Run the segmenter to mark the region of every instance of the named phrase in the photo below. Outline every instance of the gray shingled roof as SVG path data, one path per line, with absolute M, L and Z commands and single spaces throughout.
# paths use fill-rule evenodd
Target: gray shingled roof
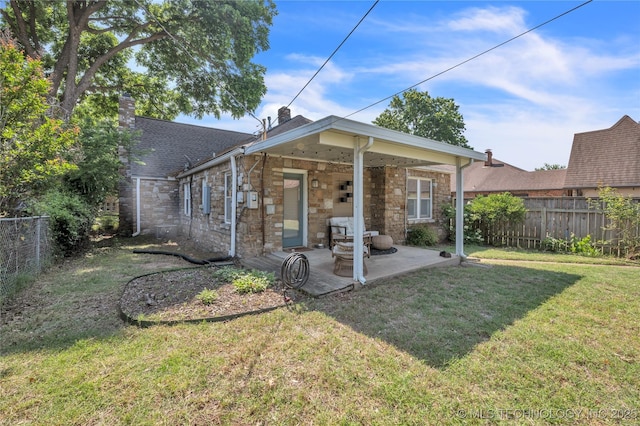
M 567 170 L 565 182 L 565 188 L 593 188 L 603 185 L 613 187 L 640 187 L 640 124 L 625 114 L 612 128 L 575 134 Z
M 133 176 L 163 178 L 183 169 L 190 160 L 192 166 L 201 161 L 211 157 L 252 138 L 251 134 L 192 125 L 136 116 L 135 121 L 135 129 L 142 131 L 141 140 L 137 147 L 142 153 L 140 160 L 146 164 L 142 165 L 133 163 L 131 167 Z
M 521 169 L 499 160 L 494 157 L 492 167 L 485 166 L 484 162 L 476 162 L 469 166 L 463 170 L 464 184 L 464 192 L 506 192 L 562 189 L 564 182 L 566 169 L 555 170 L 537 171 L 532 172 Z M 451 167 L 451 191 L 456 192 L 456 186 L 455 167 Z

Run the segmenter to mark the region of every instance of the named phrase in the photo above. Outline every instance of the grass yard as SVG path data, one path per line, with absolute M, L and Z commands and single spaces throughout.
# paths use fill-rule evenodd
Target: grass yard
M 185 265 L 178 258 L 133 254 L 133 240 L 123 240 L 112 247 L 97 248 L 85 256 L 55 267 L 19 295 L 11 319 L 0 320 L 0 425 L 83 425 L 342 424 L 346 425 L 429 424 L 481 424 L 506 422 L 510 424 L 640 424 L 640 266 L 573 263 L 550 254 L 537 255 L 492 249 L 470 253 L 483 259 L 479 266 L 444 268 L 424 270 L 344 295 L 312 300 L 296 307 L 226 322 L 140 328 L 124 325 L 116 314 L 117 301 L 126 282 L 138 274 Z

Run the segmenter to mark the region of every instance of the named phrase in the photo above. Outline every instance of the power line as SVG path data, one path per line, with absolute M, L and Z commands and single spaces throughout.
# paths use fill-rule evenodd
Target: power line
M 328 58 L 325 61 L 322 65 L 307 82 L 287 105 L 287 109 L 291 105 L 306 88 L 311 82 L 338 51 L 355 31 L 358 27 L 375 7 L 379 2 L 379 0 L 376 0 L 370 8 L 359 21 Z
M 552 18 L 509 39 L 457 64 L 452 66 L 425 79 L 403 90 L 369 105 L 343 117 L 345 119 L 361 112 L 407 91 L 435 78 L 463 65 L 505 45 L 558 19 L 580 8 L 593 1 L 594 0 L 588 0 L 583 3 Z

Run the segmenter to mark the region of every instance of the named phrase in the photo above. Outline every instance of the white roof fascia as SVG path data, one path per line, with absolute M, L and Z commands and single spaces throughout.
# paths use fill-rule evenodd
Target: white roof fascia
M 332 130 L 344 132 L 354 135 L 370 136 L 378 140 L 386 141 L 390 143 L 439 153 L 457 157 L 485 161 L 486 154 L 469 149 L 409 134 L 335 116 L 328 116 L 318 121 L 304 125 L 268 139 L 258 142 L 246 147 L 245 153 L 249 154 L 264 151 L 284 143 Z
M 212 159 L 200 165 L 188 170 L 181 173 L 177 175 L 178 179 L 189 176 L 217 165 L 230 160 L 231 157 L 235 157 L 244 153 L 243 147 L 240 147 Z

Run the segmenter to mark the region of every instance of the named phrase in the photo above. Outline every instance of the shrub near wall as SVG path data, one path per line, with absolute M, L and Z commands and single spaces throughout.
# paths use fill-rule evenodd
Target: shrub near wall
M 416 225 L 409 228 L 407 235 L 406 242 L 407 245 L 417 246 L 421 247 L 426 246 L 432 246 L 438 243 L 438 238 L 436 232 L 431 229 L 428 225 L 424 224 Z
M 50 216 L 50 227 L 52 234 L 52 238 L 56 247 L 56 251 L 65 256 L 69 256 L 79 249 L 83 248 L 88 241 L 90 231 L 94 220 L 94 216 L 90 207 L 78 195 L 55 191 L 51 191 L 34 204 L 31 209 L 34 215 Z

